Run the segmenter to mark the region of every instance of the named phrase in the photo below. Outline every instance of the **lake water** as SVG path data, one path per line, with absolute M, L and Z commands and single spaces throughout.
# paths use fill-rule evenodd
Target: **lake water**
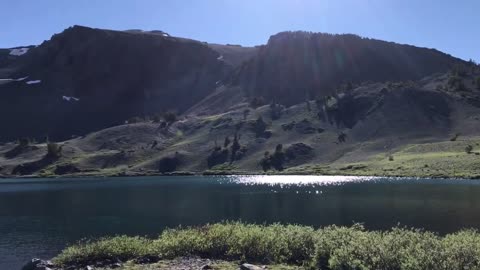
M 369 229 L 387 229 L 398 224 L 429 229 L 443 234 L 468 227 L 480 228 L 480 180 L 450 180 L 382 178 L 326 176 L 243 176 L 221 177 L 166 177 L 51 179 L 0 179 L 0 269 L 18 269 L 32 257 L 51 258 L 66 246 L 84 238 L 93 238 L 119 234 L 156 236 L 165 228 L 181 225 L 196 225 L 227 220 L 241 220 L 246 222 L 267 223 L 275 222 L 304 224 L 318 227 L 332 224 L 345 225 L 361 222 Z

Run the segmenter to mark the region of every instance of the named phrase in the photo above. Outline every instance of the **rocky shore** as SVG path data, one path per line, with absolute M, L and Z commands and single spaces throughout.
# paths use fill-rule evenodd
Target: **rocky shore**
M 183 257 L 172 260 L 162 261 L 159 257 L 153 256 L 145 256 L 132 261 L 123 262 L 118 259 L 114 260 L 110 259 L 106 259 L 102 261 L 96 261 L 91 263 L 91 265 L 76 265 L 74 264 L 64 267 L 55 264 L 50 260 L 44 260 L 35 258 L 28 262 L 21 270 L 96 270 L 117 269 L 134 270 L 132 269 L 159 270 L 164 270 L 168 269 L 175 270 L 191 270 L 224 269 L 257 270 L 268 269 L 273 269 L 265 265 L 256 265 L 248 263 L 230 262 L 193 257 Z M 286 265 L 284 269 L 290 269 Z

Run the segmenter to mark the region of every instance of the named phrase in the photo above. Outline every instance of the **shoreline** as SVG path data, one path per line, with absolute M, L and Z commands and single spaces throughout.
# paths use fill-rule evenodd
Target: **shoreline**
M 367 177 L 390 178 L 414 178 L 429 179 L 474 180 L 480 179 L 480 174 L 473 174 L 469 177 L 460 177 L 452 175 L 442 174 L 431 175 L 431 174 L 420 175 L 398 174 L 379 174 L 357 173 L 342 173 L 333 170 L 330 172 L 314 173 L 295 171 L 289 172 L 267 173 L 260 173 L 252 172 L 254 173 L 234 171 L 224 171 L 214 172 L 210 171 L 200 172 L 185 172 L 183 171 L 167 173 L 130 173 L 108 174 L 75 174 L 53 175 L 0 175 L 0 179 L 36 179 L 40 178 L 51 179 L 66 179 L 73 178 L 77 179 L 86 178 L 110 178 L 133 177 L 155 177 L 162 176 L 160 177 L 175 176 L 218 176 L 334 176 L 357 177 Z

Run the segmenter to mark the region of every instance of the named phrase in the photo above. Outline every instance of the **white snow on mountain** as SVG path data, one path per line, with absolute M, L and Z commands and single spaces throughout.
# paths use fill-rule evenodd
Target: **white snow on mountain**
M 32 84 L 36 84 L 41 83 L 41 80 L 31 80 L 33 81 L 28 81 L 25 83 L 31 85 Z
M 62 95 L 62 99 L 66 101 L 79 101 L 79 99 L 75 97 L 63 96 Z
M 11 82 L 18 81 L 22 81 L 28 78 L 28 76 L 26 77 L 24 77 L 16 79 L 7 78 L 5 79 L 0 79 L 0 84 L 5 84 Z
M 29 48 L 16 48 L 14 49 L 10 49 L 10 55 L 19 56 L 20 56 L 28 52 Z

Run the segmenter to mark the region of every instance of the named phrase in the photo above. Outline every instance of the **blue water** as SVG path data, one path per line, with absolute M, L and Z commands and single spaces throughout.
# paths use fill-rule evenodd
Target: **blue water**
M 196 225 L 226 220 L 242 220 L 246 222 L 267 223 L 275 222 L 304 224 L 318 227 L 332 224 L 345 225 L 361 222 L 369 229 L 387 229 L 398 224 L 410 227 L 420 227 L 443 234 L 465 228 L 480 228 L 480 180 L 447 180 L 326 176 L 243 176 L 221 177 L 177 176 L 167 177 L 53 179 L 0 179 L 0 269 L 19 269 L 28 260 L 34 257 L 51 258 L 66 246 L 84 238 L 94 238 L 122 234 L 156 236 L 165 228 L 181 225 Z

